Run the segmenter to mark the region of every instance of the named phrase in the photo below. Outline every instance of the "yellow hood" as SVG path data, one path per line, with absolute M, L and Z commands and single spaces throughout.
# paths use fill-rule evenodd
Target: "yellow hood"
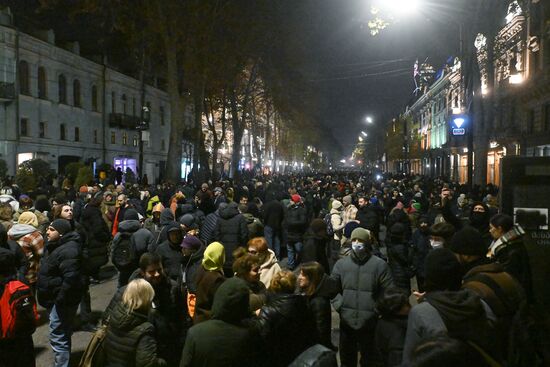
M 205 249 L 204 256 L 202 262 L 204 268 L 209 271 L 213 271 L 222 270 L 223 266 L 225 262 L 225 251 L 224 247 L 221 243 L 217 242 L 213 242 Z

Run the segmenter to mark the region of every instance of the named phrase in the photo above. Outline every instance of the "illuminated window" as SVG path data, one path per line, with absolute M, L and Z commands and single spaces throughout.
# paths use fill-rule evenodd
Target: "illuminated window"
M 116 134 L 113 130 L 111 133 L 111 144 L 116 144 Z
M 122 143 L 123 145 L 127 145 L 128 141 L 128 137 L 126 132 L 124 132 L 122 136 Z
M 136 135 L 134 135 L 133 140 L 133 146 L 136 147 L 138 146 L 138 136 Z

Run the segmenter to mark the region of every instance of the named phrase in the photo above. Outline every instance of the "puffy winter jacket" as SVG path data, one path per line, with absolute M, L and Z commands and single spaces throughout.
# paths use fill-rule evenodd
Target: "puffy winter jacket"
M 38 298 L 40 304 L 44 307 L 49 308 L 55 305 L 66 305 L 75 306 L 80 302 L 84 287 L 84 281 L 81 261 L 82 253 L 77 232 L 69 232 L 61 237 L 58 241 L 48 243 L 43 257 L 40 263 L 40 267 L 37 284 Z
M 219 210 L 216 211 L 207 215 L 201 228 L 199 235 L 200 239 L 208 245 L 209 244 L 214 241 L 214 233 L 216 229 L 220 216 L 219 214 Z
M 323 236 L 315 233 L 309 228 L 304 237 L 304 246 L 303 246 L 301 262 L 304 263 L 312 261 L 316 261 L 322 265 L 325 271 L 325 273 L 329 274 L 329 265 L 327 255 L 327 251 L 329 243 L 329 239 L 328 236 Z
M 126 306 L 119 302 L 110 314 L 110 318 L 106 336 L 104 342 L 104 351 L 106 366 L 135 367 L 153 367 L 167 365 L 164 361 L 157 356 L 157 345 L 154 335 L 154 329 L 152 324 L 147 321 L 147 315 L 138 311 L 129 312 Z
M 334 281 L 326 275 L 324 275 L 314 293 L 308 297 L 309 305 L 314 317 L 319 343 L 330 349 L 334 349 L 331 340 L 331 308 L 330 299 L 336 295 L 336 291 Z
M 86 268 L 93 272 L 108 262 L 108 244 L 111 239 L 111 235 L 109 229 L 102 216 L 101 210 L 95 206 L 87 205 L 83 211 L 79 222 L 84 226 L 87 236 L 87 243 L 89 260 Z
M 336 311 L 340 313 L 341 321 L 346 323 L 350 327 L 356 330 L 360 329 L 373 317 L 375 317 L 375 301 L 377 296 L 386 288 L 390 287 L 393 283 L 390 269 L 387 263 L 376 256 L 370 256 L 362 260 L 357 257 L 352 250 L 351 255 L 338 260 L 334 266 L 331 276 L 336 282 L 337 289 L 340 294 L 332 301 Z
M 231 268 L 233 261 L 233 257 L 232 252 L 239 246 L 245 246 L 248 240 L 248 228 L 245 217 L 239 213 L 236 203 L 232 203 L 220 211 L 220 217 L 214 235 L 214 239 L 219 242 L 222 243 L 225 249 L 226 261 L 224 268 Z
M 258 319 L 258 329 L 261 336 L 267 349 L 267 353 L 270 357 L 266 364 L 270 366 L 287 366 L 302 352 L 317 342 L 314 317 L 308 306 L 307 300 L 305 296 L 293 294 L 275 294 L 270 298 L 265 306 L 261 310 Z
M 168 240 L 159 245 L 156 252 L 161 258 L 164 270 L 167 276 L 176 283 L 181 271 L 181 267 L 183 263 L 183 255 L 181 251 L 179 244 L 174 245 Z
M 387 241 L 387 254 L 392 275 L 395 286 L 405 290 L 410 291 L 410 279 L 413 274 L 409 274 L 411 270 L 408 255 L 408 246 L 401 241 L 393 242 L 395 241 Z
M 299 203 L 300 204 L 290 204 L 287 209 L 285 223 L 286 221 L 287 237 L 289 241 L 294 241 L 299 242 L 303 241 L 303 236 L 307 228 L 308 223 L 307 212 L 306 208 L 303 204 Z

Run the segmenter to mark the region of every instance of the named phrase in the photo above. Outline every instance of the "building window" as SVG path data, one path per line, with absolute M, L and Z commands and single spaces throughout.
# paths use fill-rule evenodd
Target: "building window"
M 81 107 L 81 98 L 80 83 L 78 79 L 75 79 L 73 82 L 73 105 L 76 107 Z
M 124 132 L 122 136 L 122 143 L 123 145 L 127 145 L 128 143 L 128 137 L 126 132 Z
M 61 124 L 60 127 L 60 140 L 66 140 L 66 128 L 65 124 Z
M 165 151 L 165 141 L 163 138 L 161 141 L 161 151 Z
M 116 144 L 116 134 L 113 130 L 111 133 L 111 144 Z
M 111 96 L 111 111 L 112 113 L 116 113 L 116 94 L 113 90 Z
M 535 124 L 535 112 L 534 110 L 530 110 L 528 115 L 527 132 L 528 134 L 533 133 Z
M 161 106 L 159 107 L 160 121 L 161 126 L 164 126 L 165 124 L 165 117 L 164 108 L 165 107 Z
M 27 62 L 23 60 L 19 62 L 19 76 L 20 92 L 21 94 L 30 95 L 30 81 L 29 66 Z
M 134 135 L 133 140 L 133 146 L 136 147 L 138 146 L 138 136 L 136 135 Z
M 132 116 L 135 117 L 136 117 L 136 99 L 134 96 L 132 99 Z
M 75 142 L 79 142 L 80 140 L 80 132 L 79 127 L 75 127 L 74 130 L 74 140 Z
M 127 115 L 127 98 L 125 94 L 122 94 L 121 100 L 122 99 L 123 110 L 123 114 L 126 115 Z
M 98 111 L 98 97 L 97 88 L 94 84 L 92 87 L 91 94 L 92 110 L 96 112 Z
M 94 144 L 98 144 L 98 132 L 95 128 L 93 131 L 93 142 Z
M 46 123 L 44 122 L 39 122 L 39 137 L 41 138 L 45 138 L 46 134 Z
M 29 136 L 28 121 L 28 119 L 26 118 L 22 118 L 20 121 L 20 136 L 27 137 L 25 136 Z
M 545 105 L 545 114 L 544 127 L 545 131 L 550 131 L 550 104 L 546 104 L 548 105 Z
M 44 67 L 39 67 L 38 70 L 38 97 L 41 99 L 47 99 L 47 81 L 46 72 Z
M 66 78 L 65 77 L 62 73 L 58 78 L 58 85 L 59 103 L 67 104 Z

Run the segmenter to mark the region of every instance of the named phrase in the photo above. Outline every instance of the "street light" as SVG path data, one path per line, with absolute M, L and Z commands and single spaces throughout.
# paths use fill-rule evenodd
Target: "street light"
M 373 118 L 371 116 L 367 116 L 366 119 L 365 119 L 368 124 L 374 123 L 373 122 Z
M 361 134 L 365 137 L 367 137 L 367 133 L 365 131 L 361 131 Z
M 359 142 L 363 142 L 363 139 L 360 135 L 358 138 Z
M 404 15 L 410 14 L 418 11 L 420 7 L 420 0 L 380 0 L 375 3 L 375 7 L 391 13 L 391 14 Z

